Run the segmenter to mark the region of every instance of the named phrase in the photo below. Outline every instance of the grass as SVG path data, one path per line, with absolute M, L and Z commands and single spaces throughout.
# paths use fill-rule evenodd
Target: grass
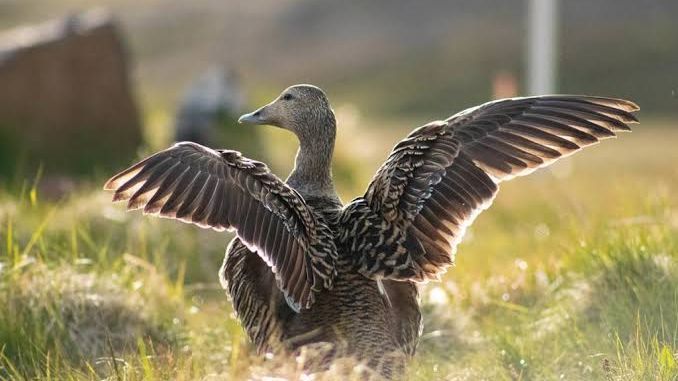
M 505 184 L 492 209 L 480 216 L 459 249 L 456 268 L 450 270 L 441 283 L 428 284 L 424 291 L 425 329 L 416 359 L 412 361 L 408 378 L 416 380 L 678 380 L 678 168 L 678 153 L 674 146 L 678 132 L 646 122 L 632 134 L 584 152 L 548 170 Z M 253 353 L 215 277 L 228 237 L 175 222 L 125 213 L 99 190 L 98 183 L 80 188 L 72 198 L 59 202 L 44 201 L 28 184 L 23 191 L 4 190 L 0 198 L 0 379 L 81 380 L 196 380 L 257 378 L 275 373 L 293 379 L 303 379 L 297 363 L 260 358 Z M 357 130 L 338 107 L 339 119 L 347 121 L 340 130 L 336 170 L 344 200 L 360 193 L 375 168 L 404 130 L 389 122 L 374 130 Z M 283 141 L 277 131 L 265 136 L 276 143 L 270 153 L 274 170 L 281 174 L 289 168 L 291 138 Z M 361 146 L 361 137 L 379 136 L 374 145 Z

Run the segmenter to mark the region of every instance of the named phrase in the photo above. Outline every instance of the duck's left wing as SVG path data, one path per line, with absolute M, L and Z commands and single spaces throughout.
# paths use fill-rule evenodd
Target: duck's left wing
M 434 122 L 417 129 L 397 145 L 371 182 L 365 195 L 346 206 L 340 219 L 338 242 L 355 260 L 360 272 L 369 277 L 420 281 L 435 278 L 453 263 L 454 252 L 466 229 L 480 212 L 490 205 L 498 190 L 499 183 L 531 172 L 603 139 L 614 137 L 616 132 L 630 130 L 627 124 L 637 122 L 631 112 L 639 109 L 634 103 L 618 99 L 583 96 L 541 96 L 498 100 L 461 112 L 444 121 Z
M 105 185 L 104 189 L 115 191 L 114 201 L 128 200 L 128 210 L 143 209 L 144 213 L 178 220 L 217 230 L 234 230 L 247 247 L 261 256 L 275 274 L 277 282 L 291 306 L 297 310 L 310 307 L 317 292 L 324 288 L 331 288 L 336 271 L 335 266 L 336 252 L 331 231 L 325 222 L 309 207 L 301 196 L 269 171 L 265 164 L 242 157 L 238 151 L 222 150 L 217 151 L 191 142 L 182 142 L 155 154 L 113 177 Z

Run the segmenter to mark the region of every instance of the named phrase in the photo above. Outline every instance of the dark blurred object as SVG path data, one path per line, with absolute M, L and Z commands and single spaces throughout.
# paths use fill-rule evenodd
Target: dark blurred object
M 236 72 L 225 67 L 212 67 L 199 76 L 189 87 L 178 110 L 175 120 L 175 141 L 192 141 L 209 147 L 235 149 L 251 155 L 263 161 L 263 152 L 261 142 L 257 135 L 256 129 L 244 127 L 237 124 L 237 119 L 243 110 L 245 103 L 245 97 Z
M 0 36 L 0 144 L 0 178 L 15 175 L 33 175 L 38 165 L 44 165 L 45 176 L 60 175 L 91 174 L 95 170 L 115 167 L 132 159 L 142 139 L 138 109 L 133 98 L 129 79 L 128 58 L 116 23 L 110 15 L 101 11 L 92 11 L 39 25 L 17 29 Z
M 236 120 L 244 105 L 244 98 L 235 73 L 221 68 L 213 67 L 203 73 L 191 84 L 184 97 L 175 119 L 175 141 L 190 141 L 212 147 L 216 142 L 219 124 L 226 119 Z

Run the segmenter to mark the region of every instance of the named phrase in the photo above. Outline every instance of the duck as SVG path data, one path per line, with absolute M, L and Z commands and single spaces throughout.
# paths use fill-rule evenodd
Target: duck
M 326 93 L 315 85 L 301 84 L 288 87 L 271 102 L 239 118 L 239 124 L 268 125 L 290 131 L 300 141 L 293 169 L 285 181 L 273 174 L 265 164 L 245 157 L 236 150 L 212 149 L 192 142 L 180 142 L 141 161 L 109 179 L 103 188 L 113 192 L 113 201 L 126 201 L 127 210 L 143 210 L 144 214 L 174 219 L 213 230 L 235 232 L 218 275 L 256 352 L 292 354 L 313 346 L 323 347 L 312 358 L 317 367 L 327 367 L 335 358 L 352 357 L 383 379 L 401 378 L 415 352 L 423 327 L 419 293 L 420 284 L 437 280 L 454 262 L 457 246 L 476 216 L 491 205 L 501 183 L 551 165 L 555 161 L 630 129 L 629 125 L 639 121 L 633 113 L 640 108 L 630 100 L 582 95 L 546 95 L 495 100 L 421 126 L 397 143 L 362 195 L 344 205 L 337 194 L 331 170 L 337 123 Z

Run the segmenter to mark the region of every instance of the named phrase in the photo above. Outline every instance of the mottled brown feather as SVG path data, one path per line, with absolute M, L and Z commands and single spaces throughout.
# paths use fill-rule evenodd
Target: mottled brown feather
M 331 288 L 335 274 L 334 263 L 337 255 L 331 231 L 326 228 L 324 220 L 308 207 L 302 197 L 273 175 L 264 164 L 250 160 L 233 151 L 216 151 L 190 142 L 179 143 L 140 162 L 110 179 L 105 185 L 105 189 L 114 191 L 114 201 L 128 200 L 128 209 L 144 208 L 144 213 L 177 219 L 217 230 L 234 229 L 245 245 L 255 251 L 271 266 L 278 284 L 293 309 L 308 308 L 313 303 L 316 292 L 324 288 Z
M 434 122 L 417 129 L 396 145 L 388 159 L 375 175 L 364 196 L 346 206 L 340 219 L 340 247 L 352 252 L 360 272 L 369 277 L 422 281 L 438 277 L 453 261 L 455 249 L 466 229 L 480 212 L 490 205 L 498 190 L 499 183 L 531 172 L 603 139 L 614 137 L 616 132 L 630 130 L 627 124 L 638 122 L 632 112 L 639 110 L 634 103 L 618 99 L 582 96 L 542 96 L 499 100 L 460 112 L 443 122 Z M 409 258 L 396 260 L 397 255 Z M 365 232 L 359 235 L 346 232 Z M 407 264 L 396 267 L 394 263 Z

